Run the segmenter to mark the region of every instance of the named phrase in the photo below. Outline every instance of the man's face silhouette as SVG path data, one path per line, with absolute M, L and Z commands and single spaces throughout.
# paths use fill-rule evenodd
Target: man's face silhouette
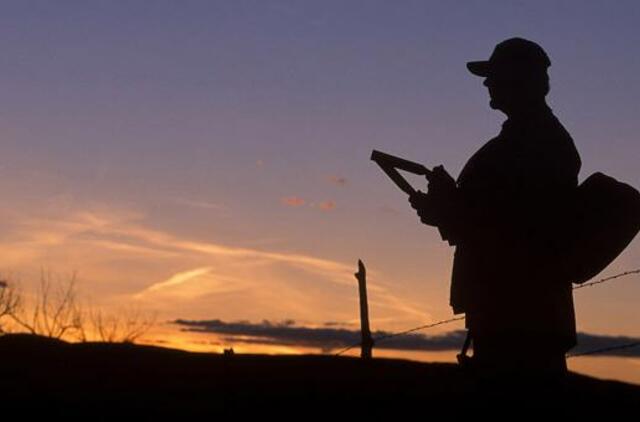
M 495 72 L 486 77 L 483 83 L 488 89 L 490 97 L 490 107 L 508 113 L 512 108 L 514 101 L 517 97 L 518 87 L 514 80 L 508 74 Z
M 501 111 L 508 115 L 516 114 L 523 110 L 532 104 L 537 104 L 544 100 L 546 93 L 540 90 L 532 78 L 532 76 L 516 70 L 508 69 L 491 72 L 485 79 L 483 83 L 488 89 L 490 97 L 490 107 Z

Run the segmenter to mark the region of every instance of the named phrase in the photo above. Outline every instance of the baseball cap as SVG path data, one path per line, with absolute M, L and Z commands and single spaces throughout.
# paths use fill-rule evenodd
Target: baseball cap
M 485 77 L 498 70 L 504 70 L 518 72 L 545 71 L 551 64 L 550 60 L 545 51 L 537 43 L 523 38 L 515 37 L 503 41 L 496 45 L 493 52 L 488 60 L 482 61 L 472 61 L 467 63 L 468 70 L 475 75 Z

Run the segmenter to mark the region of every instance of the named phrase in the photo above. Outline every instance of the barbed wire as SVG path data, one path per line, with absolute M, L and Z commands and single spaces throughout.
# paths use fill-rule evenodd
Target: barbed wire
M 634 270 L 626 271 L 622 273 L 607 277 L 604 278 L 596 281 L 585 283 L 581 285 L 575 286 L 574 285 L 573 290 L 576 290 L 588 287 L 599 284 L 621 277 L 633 274 L 637 274 L 640 273 L 640 269 L 636 269 Z
M 373 339 L 374 344 L 375 343 L 382 340 L 407 334 L 411 332 L 417 331 L 455 322 L 460 320 L 464 320 L 466 316 L 461 316 L 439 321 L 409 329 L 401 332 L 388 334 Z M 629 275 L 636 274 L 640 274 L 640 269 L 634 269 L 600 279 L 592 282 L 589 282 L 573 287 L 574 290 L 585 288 L 604 283 L 608 281 Z M 568 355 L 566 357 L 572 357 L 581 356 L 589 354 L 594 354 L 611 350 L 616 350 L 620 348 L 636 347 L 639 343 L 631 343 L 631 344 L 619 346 L 613 346 L 610 348 L 599 349 L 591 351 Z M 339 356 L 355 347 L 360 346 L 362 342 L 357 342 L 341 350 L 333 356 Z
M 595 354 L 600 353 L 617 350 L 620 350 L 640 346 L 640 342 L 633 342 L 635 343 L 630 343 L 603 348 L 590 350 L 588 351 L 577 353 L 571 353 L 566 355 L 567 358 L 570 358 Z
M 429 328 L 465 319 L 465 317 L 461 316 L 428 324 L 410 329 L 402 332 L 388 334 L 373 339 L 374 343 L 379 341 L 398 336 L 407 334 L 411 332 Z M 362 342 L 359 342 L 351 345 L 334 355 L 338 356 L 355 347 L 359 346 Z
M 414 328 L 402 332 L 387 334 L 389 335 L 383 335 L 373 340 L 375 341 L 379 341 L 398 336 L 404 335 L 414 331 L 430 328 L 441 325 L 446 324 L 465 319 L 465 315 L 460 317 L 456 317 L 421 326 Z

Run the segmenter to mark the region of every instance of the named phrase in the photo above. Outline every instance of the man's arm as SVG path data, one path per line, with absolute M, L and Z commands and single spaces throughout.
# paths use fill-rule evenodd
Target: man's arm
M 457 245 L 463 237 L 466 230 L 466 219 L 464 209 L 464 203 L 461 191 L 457 187 L 456 189 L 447 200 L 445 204 L 445 212 L 443 212 L 443 217 L 437 227 L 442 239 L 447 241 L 452 246 Z
M 456 184 L 455 180 L 444 170 L 443 166 L 437 166 L 429 178 L 428 193 L 418 191 L 409 198 L 412 207 L 416 209 L 423 223 L 437 227 L 442 239 L 447 241 L 451 245 L 456 245 L 464 230 L 463 207 L 462 195 Z

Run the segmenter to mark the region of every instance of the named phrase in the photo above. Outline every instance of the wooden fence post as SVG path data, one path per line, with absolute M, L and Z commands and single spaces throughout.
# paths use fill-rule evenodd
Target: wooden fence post
M 369 325 L 368 308 L 366 285 L 366 271 L 363 263 L 359 258 L 358 263 L 358 271 L 354 274 L 358 282 L 359 287 L 360 309 L 361 333 L 361 358 L 367 360 L 372 358 L 372 350 L 374 343 L 373 339 L 372 339 Z

